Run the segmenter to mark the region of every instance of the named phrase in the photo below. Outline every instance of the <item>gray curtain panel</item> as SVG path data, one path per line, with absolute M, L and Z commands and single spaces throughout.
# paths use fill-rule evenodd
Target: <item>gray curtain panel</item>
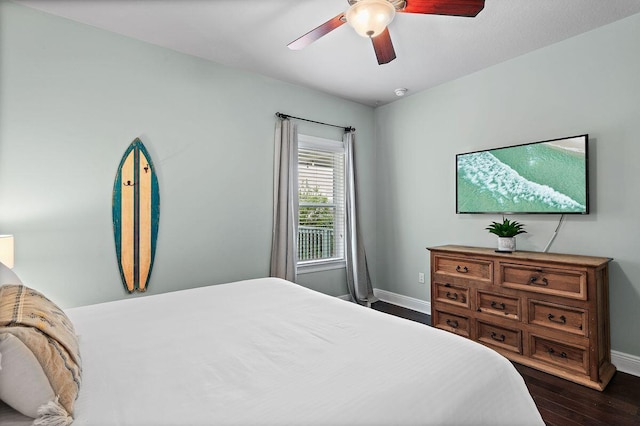
M 346 207 L 346 252 L 347 282 L 350 294 L 353 300 L 360 304 L 369 306 L 376 300 L 373 294 L 373 290 L 367 264 L 366 255 L 361 235 L 358 217 L 357 187 L 355 162 L 354 141 L 355 137 L 354 132 L 346 132 L 343 137 L 346 158 L 345 177 Z
M 298 176 L 297 172 L 298 152 L 297 126 L 287 119 L 277 121 L 275 132 L 275 155 L 274 162 L 273 223 L 271 257 L 270 276 L 282 278 L 296 283 L 298 202 Z

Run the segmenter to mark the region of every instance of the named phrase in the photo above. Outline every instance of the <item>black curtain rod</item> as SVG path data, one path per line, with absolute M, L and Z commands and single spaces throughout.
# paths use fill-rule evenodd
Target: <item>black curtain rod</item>
M 288 118 L 295 119 L 305 121 L 317 124 L 329 126 L 333 127 L 342 128 L 347 132 L 355 131 L 356 129 L 350 126 L 348 127 L 331 124 L 321 122 L 303 118 L 292 116 L 278 112 L 275 114 L 278 118 L 285 119 L 290 119 Z

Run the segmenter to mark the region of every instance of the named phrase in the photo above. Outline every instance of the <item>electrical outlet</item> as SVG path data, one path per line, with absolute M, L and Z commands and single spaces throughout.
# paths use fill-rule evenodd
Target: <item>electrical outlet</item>
M 426 283 L 425 282 L 425 274 L 421 272 L 420 271 L 418 278 L 418 282 L 422 284 Z

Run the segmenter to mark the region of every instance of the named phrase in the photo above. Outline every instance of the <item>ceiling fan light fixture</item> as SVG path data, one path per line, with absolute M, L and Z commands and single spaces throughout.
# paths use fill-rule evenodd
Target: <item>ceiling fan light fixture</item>
M 355 30 L 358 34 L 364 37 L 371 38 L 375 37 L 384 31 L 388 24 L 393 20 L 396 10 L 393 4 L 386 0 L 360 0 L 349 8 L 345 15 L 347 21 Z

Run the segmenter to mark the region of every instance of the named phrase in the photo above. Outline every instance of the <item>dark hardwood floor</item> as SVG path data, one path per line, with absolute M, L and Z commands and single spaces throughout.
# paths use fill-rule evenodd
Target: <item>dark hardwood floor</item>
M 609 426 L 628 425 L 640 425 L 640 377 L 621 372 L 617 372 L 605 390 L 601 392 L 576 384 L 522 365 L 515 363 L 513 364 L 523 377 L 532 396 L 546 424 L 550 426 L 603 425 Z M 373 303 L 372 308 L 387 313 L 429 325 L 431 324 L 429 315 L 380 301 Z

